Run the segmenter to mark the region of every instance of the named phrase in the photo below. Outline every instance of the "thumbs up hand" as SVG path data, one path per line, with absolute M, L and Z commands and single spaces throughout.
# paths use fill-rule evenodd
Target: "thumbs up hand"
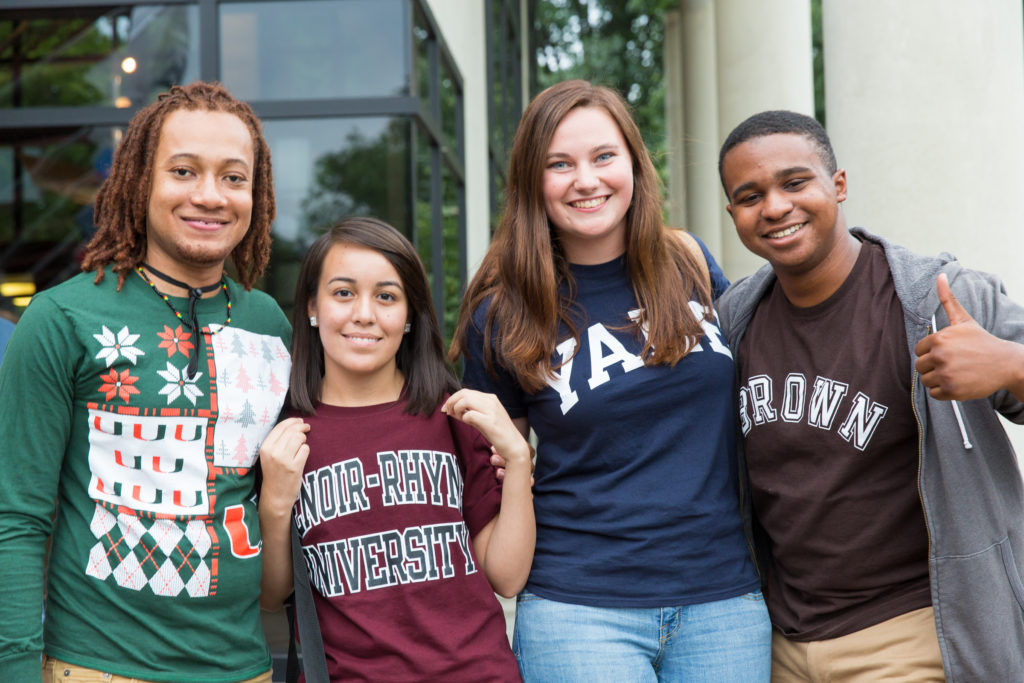
M 919 341 L 914 350 L 918 357 L 915 365 L 923 384 L 934 398 L 945 400 L 968 400 L 986 397 L 1002 389 L 1010 389 L 1019 399 L 1024 390 L 1021 385 L 1024 368 L 1024 346 L 995 337 L 980 326 L 963 307 L 952 292 L 946 274 L 940 274 L 937 279 L 937 293 L 950 322 L 948 327 L 936 331 Z
M 937 293 L 949 320 L 949 326 L 972 323 L 978 325 L 960 303 L 952 292 L 945 273 L 941 273 L 937 278 Z

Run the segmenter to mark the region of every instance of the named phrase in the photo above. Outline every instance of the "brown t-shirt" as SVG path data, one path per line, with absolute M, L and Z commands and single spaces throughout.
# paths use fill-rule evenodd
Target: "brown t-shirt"
M 768 537 L 771 560 L 766 570 L 766 599 L 773 623 L 786 637 L 803 642 L 842 636 L 931 603 L 927 562 L 928 539 L 918 489 L 918 429 L 911 402 L 912 373 L 902 311 L 881 246 L 865 243 L 847 280 L 828 300 L 807 309 L 792 306 L 777 283 L 760 303 L 739 348 L 740 406 L 755 518 Z

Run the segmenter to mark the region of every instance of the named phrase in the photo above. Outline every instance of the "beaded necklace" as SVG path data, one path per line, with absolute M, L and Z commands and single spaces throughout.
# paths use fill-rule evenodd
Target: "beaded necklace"
M 144 263 L 137 267 L 137 271 L 180 321 L 191 329 L 191 339 L 195 354 L 190 354 L 186 372 L 188 378 L 195 377 L 198 370 L 198 363 L 201 340 L 200 329 L 197 318 L 197 305 L 203 294 L 214 291 L 219 288 L 223 290 L 227 306 L 227 316 L 223 325 L 217 330 L 211 332 L 211 337 L 231 323 L 231 303 L 226 279 L 223 275 L 219 282 L 202 287 L 192 287 L 159 271 L 148 264 Z M 154 281 L 145 274 L 143 267 L 156 276 L 172 285 L 186 289 L 188 293 L 189 303 L 187 320 L 171 303 L 169 296 L 159 291 Z

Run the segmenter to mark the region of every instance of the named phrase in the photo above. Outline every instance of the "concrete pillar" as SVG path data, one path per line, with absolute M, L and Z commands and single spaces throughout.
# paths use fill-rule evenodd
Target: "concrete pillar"
M 1020 0 L 990 0 L 981 4 L 950 0 L 861 0 L 857 2 L 826 2 L 823 7 L 827 125 L 841 167 L 847 168 L 850 195 L 845 206 L 847 219 L 924 253 L 952 252 L 967 266 L 995 272 L 1006 280 L 1011 296 L 1024 303 L 1024 270 L 1019 266 L 1024 247 L 1024 210 L 1018 198 L 1024 186 L 1024 29 Z
M 531 3 L 523 1 L 520 6 L 520 18 L 521 34 L 520 47 L 521 55 L 522 95 L 521 99 L 524 110 L 531 100 L 529 73 L 531 73 L 531 67 L 535 58 L 535 54 L 532 48 L 530 37 L 532 32 L 529 8 Z
M 467 246 L 467 262 L 472 270 L 480 262 L 490 242 L 490 211 L 488 145 L 489 128 L 487 102 L 486 45 L 484 3 L 473 0 L 429 0 L 428 3 L 463 78 L 466 216 Z
M 767 109 L 787 109 L 813 115 L 813 80 L 810 0 L 718 0 L 715 4 L 716 47 L 717 59 L 719 145 L 737 124 L 750 115 Z M 724 210 L 725 199 L 719 188 L 721 223 L 730 228 L 723 231 L 722 264 L 727 277 L 734 279 L 752 272 L 764 262 L 746 250 L 735 235 L 731 221 Z M 862 35 L 861 40 L 875 44 L 876 40 Z
M 666 160 L 668 169 L 666 208 L 669 226 L 692 228 L 687 221 L 687 209 L 688 197 L 685 190 L 687 167 L 684 149 L 684 103 L 686 96 L 684 92 L 683 73 L 684 60 L 683 55 L 682 19 L 680 10 L 672 9 L 665 12 L 663 20 L 664 24 L 663 72 L 665 95 Z
M 713 68 L 717 58 L 715 16 L 715 3 L 711 0 L 682 0 L 681 9 L 684 54 L 683 67 L 685 125 L 683 133 L 685 158 L 687 163 L 685 186 L 687 201 L 687 228 L 703 240 L 716 258 L 721 261 L 723 257 L 723 234 L 727 236 L 733 232 L 731 220 L 723 224 L 722 217 L 724 201 L 717 172 L 717 160 L 721 139 L 719 124 L 717 69 Z
M 968 267 L 992 272 L 1002 277 L 1010 296 L 1024 304 L 1024 270 L 1019 266 L 1024 249 L 1024 210 L 1019 200 L 1024 183 L 1024 36 L 1021 1 L 991 0 L 982 3 L 942 0 L 826 2 L 822 5 L 827 127 L 841 167 L 847 168 L 849 193 L 845 208 L 848 224 L 862 226 L 922 253 L 949 251 Z M 1013 424 L 1007 430 L 1019 455 L 1024 453 L 1024 430 Z

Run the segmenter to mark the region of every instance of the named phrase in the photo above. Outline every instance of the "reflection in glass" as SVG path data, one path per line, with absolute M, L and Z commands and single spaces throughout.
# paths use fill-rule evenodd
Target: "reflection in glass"
M 447 348 L 456 327 L 458 310 L 461 301 L 464 282 L 460 264 L 459 254 L 461 241 L 459 227 L 460 215 L 459 188 L 448 168 L 444 166 L 443 180 L 442 226 L 444 250 L 444 310 L 437 312 Z
M 442 130 L 446 143 L 453 152 L 458 151 L 458 135 L 457 128 L 461 123 L 457 113 L 460 109 L 458 99 L 460 95 L 456 89 L 455 82 L 450 69 L 445 65 L 441 68 L 440 91 L 441 119 Z
M 116 140 L 120 138 L 121 130 L 108 128 L 81 128 L 50 131 L 14 144 L 0 144 L 0 278 L 33 281 L 38 290 L 57 284 L 77 273 L 81 249 L 94 233 L 92 217 L 95 194 L 108 173 Z M 0 306 L 11 309 L 12 301 L 2 300 Z
M 522 27 L 517 19 L 519 12 L 519 3 L 512 0 L 493 0 L 488 3 L 490 10 L 487 21 L 488 41 L 488 75 L 490 98 L 489 104 L 490 164 L 492 232 L 496 228 L 504 193 L 507 157 L 522 109 L 521 36 Z
M 263 286 L 288 312 L 293 300 L 298 264 L 308 245 L 327 228 L 345 216 L 370 215 L 386 221 L 408 236 L 411 230 L 411 200 L 409 195 L 410 121 L 406 118 L 353 118 L 349 119 L 301 119 L 264 122 L 264 132 L 270 146 L 274 169 L 277 216 L 274 226 L 273 258 Z
M 277 100 L 406 95 L 409 91 L 409 42 L 404 0 L 289 0 L 276 2 L 231 3 L 220 5 L 222 81 L 238 97 L 248 100 L 270 99 Z
M 431 76 L 428 48 L 432 43 L 430 30 L 426 19 L 418 8 L 414 13 L 412 34 L 415 59 L 415 68 L 412 76 L 414 81 L 411 87 L 411 92 L 419 97 L 429 109 Z
M 250 0 L 246 1 L 134 0 L 129 4 L 84 6 L 89 0 L 41 0 L 36 9 L 16 11 L 3 9 L 0 1 L 0 117 L 27 116 L 32 122 L 20 128 L 0 128 L 0 282 L 31 280 L 38 291 L 54 285 L 78 271 L 82 247 L 94 233 L 92 213 L 95 194 L 106 175 L 122 130 L 111 126 L 82 126 L 80 117 L 111 124 L 124 121 L 106 107 L 142 107 L 171 85 L 198 79 L 201 44 L 204 61 L 236 95 L 264 109 L 264 127 L 274 160 L 277 206 L 274 252 L 263 286 L 288 310 L 293 299 L 296 270 L 306 247 L 327 227 L 346 215 L 374 215 L 389 222 L 416 242 L 429 269 L 442 319 L 451 319 L 457 303 L 461 241 L 457 233 L 464 190 L 461 179 L 441 162 L 443 158 L 459 167 L 464 161 L 456 144 L 462 116 L 462 87 L 457 74 L 443 59 L 442 39 L 420 0 Z M 219 13 L 218 33 L 199 36 L 200 6 L 213 9 Z M 394 116 L 321 118 L 327 112 L 365 110 L 366 105 Z M 408 115 L 407 102 L 388 98 L 405 95 L 419 99 L 420 115 Z M 11 308 L 11 301 L 0 297 L 0 308 Z M 347 103 L 362 98 L 380 98 L 375 102 Z
M 128 107 L 148 104 L 171 85 L 189 82 L 198 78 L 198 11 L 195 6 L 174 5 L 109 8 L 57 8 L 47 11 L 45 18 L 26 18 L 24 13 L 0 11 L 0 60 L 4 65 L 0 72 L 0 109 L 7 108 L 98 105 Z
M 462 242 L 459 229 L 460 215 L 460 185 L 447 166 L 440 162 L 440 152 L 421 138 L 418 142 L 416 154 L 416 224 L 414 245 L 425 264 L 437 314 L 446 346 L 450 341 L 455 326 L 464 283 L 460 253 Z M 434 182 L 438 183 L 440 206 L 436 208 L 440 223 L 434 223 Z
M 430 145 L 426 144 L 426 135 L 420 134 L 416 145 L 416 165 L 415 169 L 416 177 L 416 224 L 413 242 L 426 268 L 431 291 L 434 291 L 433 245 L 432 234 L 433 221 L 432 210 L 432 195 L 433 157 Z

